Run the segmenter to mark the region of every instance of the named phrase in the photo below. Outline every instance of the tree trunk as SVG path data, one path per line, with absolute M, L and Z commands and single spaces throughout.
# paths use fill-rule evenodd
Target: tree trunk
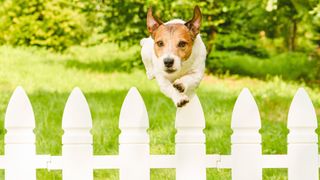
M 207 50 L 207 55 L 208 57 L 210 53 L 211 53 L 213 45 L 214 45 L 214 41 L 216 36 L 216 32 L 217 31 L 213 30 L 209 33 L 208 43 Z
M 295 51 L 296 49 L 296 45 L 297 29 L 297 24 L 298 24 L 296 20 L 293 20 L 293 24 L 292 33 L 290 39 L 289 50 L 291 51 Z

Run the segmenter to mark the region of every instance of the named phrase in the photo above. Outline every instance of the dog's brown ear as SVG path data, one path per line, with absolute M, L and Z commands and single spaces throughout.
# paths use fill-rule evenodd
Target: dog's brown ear
M 151 34 L 162 24 L 164 23 L 160 20 L 154 17 L 152 12 L 152 8 L 151 7 L 148 9 L 147 16 L 147 26 L 148 30 Z
M 185 24 L 193 34 L 195 36 L 200 32 L 200 28 L 202 16 L 199 6 L 195 6 L 194 11 L 193 18 L 187 22 Z

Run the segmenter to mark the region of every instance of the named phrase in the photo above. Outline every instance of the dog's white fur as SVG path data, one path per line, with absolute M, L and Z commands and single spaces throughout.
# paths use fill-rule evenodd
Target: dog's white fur
M 173 100 L 176 105 L 183 101 L 188 101 L 194 94 L 195 89 L 197 88 L 201 81 L 204 75 L 206 55 L 207 55 L 206 48 L 199 34 L 198 34 L 195 39 L 190 57 L 185 61 L 181 61 L 180 58 L 173 57 L 175 60 L 175 65 L 180 67 L 174 67 L 179 70 L 170 74 L 164 71 L 163 62 L 162 57 L 157 57 L 154 50 L 154 40 L 150 37 L 144 38 L 139 42 L 142 47 L 141 52 L 142 59 L 146 69 L 147 77 L 152 80 L 155 77 L 159 85 L 162 92 L 167 96 Z M 183 84 L 185 91 L 181 94 L 177 89 L 173 87 L 173 83 Z M 186 21 L 175 19 L 165 23 L 166 24 L 178 24 L 176 23 L 184 24 Z

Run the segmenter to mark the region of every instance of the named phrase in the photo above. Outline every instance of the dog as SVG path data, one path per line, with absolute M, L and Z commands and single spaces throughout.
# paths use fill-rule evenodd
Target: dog
M 175 19 L 164 23 L 159 19 L 154 17 L 151 8 L 148 9 L 147 16 L 147 28 L 150 34 L 150 37 L 144 38 L 140 41 L 140 45 L 142 46 L 141 53 L 142 60 L 146 70 L 147 77 L 151 79 L 155 78 L 159 85 L 162 93 L 171 98 L 177 107 L 184 107 L 195 94 L 195 90 L 199 85 L 204 75 L 205 67 L 205 62 L 207 53 L 206 48 L 199 34 L 202 16 L 199 6 L 195 6 L 192 19 L 186 22 L 179 19 Z

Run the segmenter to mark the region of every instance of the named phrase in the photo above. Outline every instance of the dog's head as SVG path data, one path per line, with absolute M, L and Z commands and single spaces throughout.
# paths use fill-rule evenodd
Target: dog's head
M 199 32 L 200 28 L 201 20 L 201 11 L 197 5 L 194 10 L 193 18 L 185 23 L 173 23 L 165 24 L 160 20 L 154 17 L 152 13 L 152 9 L 150 7 L 147 14 L 147 27 L 154 41 L 154 50 L 159 62 L 156 63 L 167 73 L 172 73 L 180 70 L 182 62 L 187 60 L 190 56 L 192 52 L 194 41 Z

